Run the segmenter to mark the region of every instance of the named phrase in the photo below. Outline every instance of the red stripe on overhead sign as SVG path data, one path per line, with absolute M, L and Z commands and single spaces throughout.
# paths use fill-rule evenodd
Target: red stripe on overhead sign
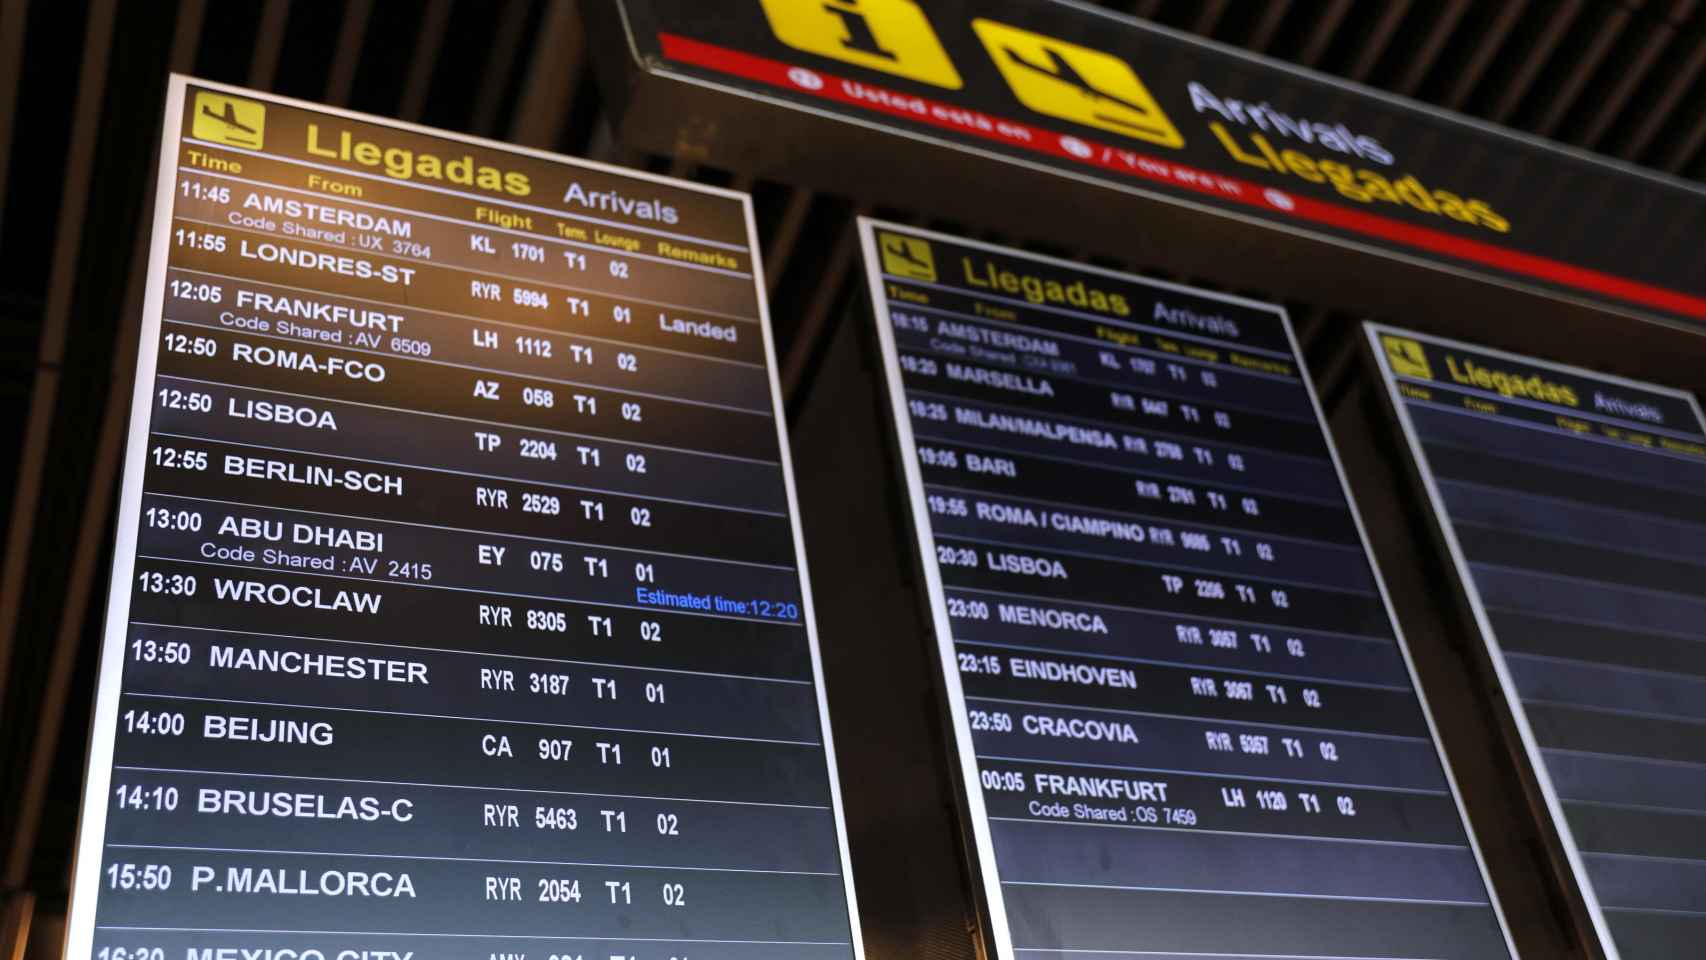
M 1269 214 L 1320 225 L 1616 299 L 1706 321 L 1706 298 L 1700 297 L 1421 226 L 1338 204 L 1306 197 L 1072 135 L 1066 135 L 967 108 L 824 73 L 666 33 L 659 35 L 663 54 L 668 59 L 857 108 L 952 131 L 1072 163 L 1250 206 Z

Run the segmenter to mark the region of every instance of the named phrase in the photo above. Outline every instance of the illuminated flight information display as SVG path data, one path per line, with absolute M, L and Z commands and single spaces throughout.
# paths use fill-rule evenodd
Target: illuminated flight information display
M 1005 958 L 1355 957 L 1509 958 L 1509 943 L 1376 578 L 1282 309 L 867 219 L 861 235 L 963 781 L 968 831 L 996 955 Z
M 117 960 L 257 956 L 298 960 L 591 960 L 789 960 L 862 956 L 748 196 L 176 78 L 170 86 L 149 286 L 74 887 L 69 956 Z
M 1516 733 L 1606 955 L 1630 959 L 1698 955 L 1706 920 L 1706 703 L 1706 423 L 1692 394 L 1401 330 L 1368 325 L 1368 336 L 1499 683 L 1511 707 Z

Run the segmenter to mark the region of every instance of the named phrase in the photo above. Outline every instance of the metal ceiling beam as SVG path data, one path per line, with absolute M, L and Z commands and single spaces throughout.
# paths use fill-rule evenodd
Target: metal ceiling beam
M 1350 10 L 1353 0 L 1330 0 L 1329 4 L 1318 19 L 1297 58 L 1297 62 L 1305 66 L 1315 66 L 1326 51 L 1337 34 L 1340 25 Z
M 152 208 L 159 158 L 150 167 L 136 228 L 124 303 L 109 375 L 110 382 L 83 504 L 83 514 L 72 558 L 40 710 L 6 872 L 9 884 L 28 868 L 66 713 L 70 683 L 88 614 L 97 609 L 97 584 L 103 582 L 99 569 L 114 499 L 129 411 L 153 223 Z M 205 14 L 205 0 L 182 0 L 167 64 L 171 72 L 187 72 L 193 68 L 194 53 Z
M 1412 0 L 1389 0 L 1367 36 L 1362 40 L 1360 53 L 1345 74 L 1348 78 L 1360 82 L 1366 79 L 1386 51 L 1397 28 L 1411 8 Z
M 420 17 L 421 23 L 411 57 L 397 116 L 404 120 L 415 122 L 419 120 L 424 110 L 434 71 L 448 26 L 451 10 L 450 0 L 428 0 Z
M 1579 136 L 1572 139 L 1580 145 L 1589 148 L 1596 147 L 1612 124 L 1624 110 L 1637 87 L 1648 74 L 1662 53 L 1675 37 L 1675 31 L 1668 25 L 1661 25 L 1652 29 L 1633 59 L 1622 64 L 1615 82 L 1608 93 L 1603 94 L 1595 112 Z
M 580 17 L 572 0 L 551 0 L 543 16 L 529 70 L 511 126 L 510 139 L 521 144 L 554 150 L 560 142 L 564 126 L 575 100 L 585 58 L 585 37 Z
M 1419 49 L 1413 55 L 1409 65 L 1393 87 L 1394 91 L 1406 96 L 1414 96 L 1425 80 L 1428 72 L 1435 66 L 1440 51 L 1447 42 L 1468 9 L 1469 0 L 1450 0 L 1445 9 L 1435 21 Z
M 52 235 L 53 249 L 34 379 L 19 460 L 3 563 L 0 567 L 0 676 L 5 676 L 15 647 L 19 616 L 58 397 L 78 260 L 106 82 L 116 0 L 94 0 L 88 13 L 72 115 L 71 136 L 63 168 L 59 213 Z M 6 886 L 17 885 L 8 869 Z M 0 706 L 4 702 L 5 686 L 0 684 Z
M 797 241 L 809 214 L 814 195 L 811 191 L 801 188 L 791 189 L 781 220 L 772 235 L 769 248 L 765 252 L 765 265 L 770 296 L 774 296 L 779 288 L 780 281 L 797 246 Z
M 858 261 L 858 235 L 854 229 L 843 229 L 818 273 L 819 281 L 781 362 L 780 380 L 785 405 L 791 408 L 798 396 L 817 344 L 823 342 L 830 328 L 837 297 Z M 867 211 L 860 206 L 849 214 L 849 223 Z
M 1290 9 L 1291 0 L 1270 0 L 1245 43 L 1248 48 L 1256 52 L 1265 52 L 1272 42 Z
M 270 90 L 275 82 L 290 10 L 290 0 L 267 0 L 263 5 L 246 86 L 256 89 Z
M 27 0 L 0 0 L 0 198 L 6 195 L 12 128 L 14 123 L 23 57 L 23 42 L 27 19 Z M 5 204 L 0 201 L 0 225 L 4 222 Z M 0 676 L 4 676 L 4 663 L 0 661 Z
M 1203 36 L 1211 36 L 1216 26 L 1220 23 L 1228 9 L 1230 0 L 1203 0 L 1200 11 L 1190 26 L 1191 31 Z
M 349 0 L 329 69 L 324 99 L 327 104 L 339 106 L 348 105 L 365 36 L 372 17 L 373 0 Z
M 1621 36 L 1630 16 L 1628 7 L 1616 7 L 1607 15 L 1606 22 L 1596 28 L 1586 50 L 1572 61 L 1572 66 L 1563 83 L 1552 89 L 1549 101 L 1533 129 L 1541 136 L 1552 137 L 1576 103 L 1582 91 Z
M 1687 58 L 1682 67 L 1672 73 L 1665 90 L 1656 101 L 1645 110 L 1640 123 L 1623 145 L 1616 150 L 1616 155 L 1626 160 L 1635 161 L 1644 154 L 1662 129 L 1674 119 L 1677 106 L 1687 92 L 1692 89 L 1706 64 L 1706 40 L 1696 37 L 1693 41 Z
M 1696 118 L 1688 133 L 1671 149 L 1659 166 L 1668 173 L 1681 174 L 1701 149 L 1702 143 L 1706 141 L 1706 111 L 1702 111 Z
M 1442 105 L 1453 110 L 1461 109 L 1481 79 L 1526 9 L 1528 0 L 1508 0 L 1499 6 L 1497 15 L 1479 34 L 1474 52 L 1458 72 L 1448 92 L 1442 101 Z
M 511 65 L 521 60 L 522 34 L 526 24 L 528 4 L 525 0 L 509 0 L 503 7 L 489 52 L 489 62 L 476 97 L 470 129 L 479 136 L 494 136 L 499 112 L 507 86 Z M 526 59 L 536 65 L 543 59 L 554 59 L 548 55 L 542 58 L 536 54 Z
M 1550 59 L 1554 50 L 1582 10 L 1584 0 L 1563 0 L 1553 12 L 1531 49 L 1513 54 L 1520 59 L 1520 66 L 1484 117 L 1494 123 L 1505 124 L 1520 104 L 1542 68 Z

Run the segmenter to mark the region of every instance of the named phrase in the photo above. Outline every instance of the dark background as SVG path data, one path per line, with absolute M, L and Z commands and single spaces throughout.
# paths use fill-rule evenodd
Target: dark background
M 33 917 L 31 957 L 56 955 L 76 819 L 144 265 L 144 245 L 166 72 L 173 71 L 753 191 L 799 472 L 860 885 L 871 955 L 966 955 L 963 919 L 943 887 L 956 882 L 940 742 L 934 738 L 917 613 L 868 598 L 908 596 L 910 571 L 895 559 L 906 523 L 883 446 L 858 300 L 851 215 L 870 203 L 628 149 L 614 140 L 590 65 L 579 6 L 605 0 L 0 0 L 0 504 L 0 726 L 0 960 L 22 922 Z M 1124 0 L 1104 6 L 1693 180 L 1706 172 L 1706 15 L 1693 0 Z M 1331 283 L 1316 297 L 1288 303 L 1388 577 L 1508 909 L 1542 957 L 1570 955 L 1568 911 L 1546 880 L 1546 838 L 1532 827 L 1456 614 L 1443 599 L 1444 573 L 1429 545 L 1354 338 L 1356 315 L 1336 308 Z M 1613 318 L 1556 344 L 1553 357 L 1640 376 L 1645 358 L 1673 370 L 1679 354 L 1706 353 L 1692 338 Z M 1062 249 L 902 210 L 869 212 L 1142 272 L 1154 264 L 1122 262 L 1113 250 Z M 888 640 L 868 649 L 835 642 L 851 623 Z M 1215 277 L 1171 277 L 1216 288 Z M 1441 317 L 1460 336 L 1470 321 Z

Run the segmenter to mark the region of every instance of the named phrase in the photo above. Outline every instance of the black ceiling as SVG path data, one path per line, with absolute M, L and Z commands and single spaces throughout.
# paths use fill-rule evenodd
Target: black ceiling
M 611 140 L 586 57 L 576 0 L 256 0 L 0 0 L 0 452 L 0 544 L 0 824 L 16 826 L 0 832 L 0 892 L 34 889 L 47 916 L 63 907 L 112 528 L 111 519 L 141 292 L 142 232 L 166 73 L 174 70 L 448 128 L 749 189 L 755 194 L 786 382 L 795 393 L 810 389 L 814 352 L 840 314 L 852 263 L 846 222 L 857 201 L 632 152 Z M 1706 23 L 1695 0 L 1130 0 L 1105 6 L 1591 150 L 1697 180 L 1706 174 Z M 1312 366 L 1331 406 L 1349 365 L 1348 317 L 1294 303 Z

